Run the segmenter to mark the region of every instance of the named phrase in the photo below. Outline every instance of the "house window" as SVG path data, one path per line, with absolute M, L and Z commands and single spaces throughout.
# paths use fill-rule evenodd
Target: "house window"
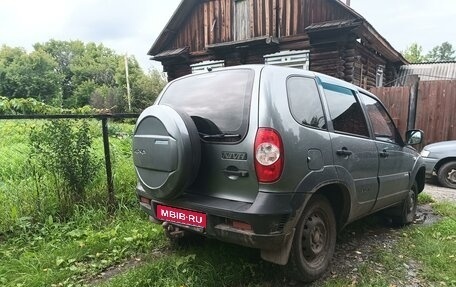
M 249 8 L 249 0 L 235 0 L 234 19 L 234 40 L 236 41 L 249 39 L 251 37 L 250 33 L 249 20 L 250 13 Z
M 309 50 L 298 50 L 296 51 L 282 51 L 277 53 L 266 55 L 264 56 L 265 64 L 284 66 L 302 69 L 309 70 Z
M 223 60 L 217 60 L 215 61 L 205 61 L 194 64 L 190 66 L 192 70 L 192 74 L 194 74 L 206 72 L 210 70 L 215 70 L 213 69 L 221 68 L 225 66 L 225 64 Z
M 384 66 L 383 65 L 379 65 L 377 66 L 376 79 L 376 86 L 378 87 L 382 87 L 383 85 L 384 68 Z

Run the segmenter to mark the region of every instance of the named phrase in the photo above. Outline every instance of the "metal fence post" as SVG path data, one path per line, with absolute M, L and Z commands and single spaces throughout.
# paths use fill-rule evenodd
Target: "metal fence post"
M 108 118 L 103 116 L 102 121 L 102 129 L 103 139 L 104 149 L 105 163 L 107 179 L 108 195 L 108 203 L 110 208 L 114 207 L 115 201 L 114 190 L 112 174 L 112 169 L 110 157 L 109 135 L 108 130 Z

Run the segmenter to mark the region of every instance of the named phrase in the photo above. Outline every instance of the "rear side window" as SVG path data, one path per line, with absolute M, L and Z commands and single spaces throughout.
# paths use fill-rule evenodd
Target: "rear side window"
M 292 114 L 296 121 L 297 121 L 301 124 L 311 126 L 316 128 L 325 129 L 326 127 L 326 123 L 320 98 L 318 91 L 317 85 L 314 79 L 304 77 L 294 76 L 287 79 L 287 90 L 289 105 Z
M 337 132 L 348 133 L 365 137 L 369 137 L 369 132 L 365 118 L 360 105 L 355 96 L 353 91 L 347 88 L 327 83 L 323 83 L 323 86 L 329 109 L 334 129 Z
M 192 117 L 200 133 L 207 135 L 226 134 L 239 134 L 238 140 L 245 135 L 247 130 L 251 96 L 254 78 L 254 71 L 247 69 L 216 71 L 184 78 L 176 81 L 170 85 L 164 93 L 159 104 L 164 104 L 184 111 Z M 234 138 L 225 138 L 231 142 Z

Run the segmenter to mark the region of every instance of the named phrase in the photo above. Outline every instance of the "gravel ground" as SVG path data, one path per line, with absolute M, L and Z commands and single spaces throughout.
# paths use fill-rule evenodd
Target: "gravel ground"
M 452 189 L 443 187 L 437 184 L 435 180 L 429 180 L 431 181 L 427 182 L 425 188 L 423 192 L 424 192 L 430 195 L 437 201 L 451 201 L 456 202 L 456 189 Z

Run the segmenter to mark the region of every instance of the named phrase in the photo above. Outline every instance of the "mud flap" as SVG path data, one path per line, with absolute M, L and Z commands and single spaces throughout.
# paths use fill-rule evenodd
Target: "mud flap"
M 261 249 L 261 258 L 266 261 L 274 263 L 280 265 L 286 265 L 288 262 L 289 257 L 296 228 L 293 228 L 291 234 L 290 232 L 286 239 L 285 238 L 285 243 L 284 243 L 281 248 L 272 250 Z

